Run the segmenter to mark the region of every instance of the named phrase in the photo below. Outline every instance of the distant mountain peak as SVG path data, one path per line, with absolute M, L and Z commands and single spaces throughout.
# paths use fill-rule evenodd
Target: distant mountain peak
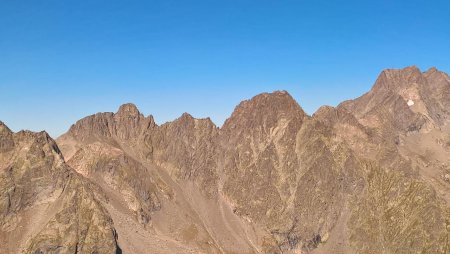
M 12 131 L 6 126 L 7 125 L 3 123 L 5 122 L 0 121 L 0 134 L 3 133 L 12 133 Z
M 434 67 L 430 67 L 425 73 L 429 73 L 429 74 L 437 72 L 439 72 L 439 71 L 436 67 L 432 66 Z
M 121 116 L 125 115 L 130 116 L 138 116 L 141 114 L 138 109 L 136 105 L 132 103 L 128 103 L 121 105 L 118 110 L 116 114 L 117 115 L 121 115 Z
M 193 120 L 194 118 L 192 115 L 186 112 L 184 112 L 179 119 L 186 119 Z
M 267 114 L 272 114 L 278 118 L 283 117 L 291 117 L 296 116 L 302 118 L 306 116 L 306 114 L 300 106 L 290 94 L 286 91 L 275 91 L 271 93 L 263 93 L 259 94 L 248 100 L 243 101 L 237 106 L 229 119 L 228 118 L 224 125 L 225 127 L 232 119 L 242 117 L 243 115 L 247 115 L 246 120 L 250 120 L 254 117 L 267 117 Z
M 406 86 L 410 86 L 414 84 L 423 82 L 424 78 L 419 68 L 415 66 L 411 66 L 401 69 L 386 69 L 381 73 L 376 81 L 374 86 L 372 90 L 381 90 L 396 91 Z
M 421 72 L 419 68 L 415 66 L 412 66 L 401 69 L 388 69 L 383 71 L 379 76 L 371 90 L 357 99 L 344 102 L 339 105 L 345 108 L 359 119 L 372 126 L 376 126 L 381 124 L 386 125 L 386 121 L 392 123 L 396 129 L 411 130 L 416 130 L 421 129 L 426 131 L 434 125 L 440 125 L 446 122 L 450 115 L 448 111 L 448 105 L 450 105 L 450 80 L 447 74 L 439 71 L 434 67 L 430 68 L 427 72 Z

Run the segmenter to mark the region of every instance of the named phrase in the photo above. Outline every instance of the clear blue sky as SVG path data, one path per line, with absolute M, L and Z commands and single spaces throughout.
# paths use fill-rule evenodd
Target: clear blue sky
M 424 70 L 434 65 L 445 72 L 450 72 L 450 1 L 397 1 L 393 0 L 369 1 L 358 0 L 340 1 L 331 0 L 287 1 L 244 0 L 200 1 L 132 1 L 2 0 L 0 4 L 0 119 L 16 131 L 21 129 L 46 130 L 55 137 L 63 133 L 77 120 L 95 112 L 115 111 L 124 102 L 134 102 L 145 115 L 152 114 L 158 123 L 170 121 L 187 111 L 196 117 L 210 117 L 220 126 L 240 101 L 265 91 L 288 90 L 303 108 L 310 114 L 323 104 L 335 105 L 346 99 L 357 97 L 369 89 L 382 69 L 416 65 Z

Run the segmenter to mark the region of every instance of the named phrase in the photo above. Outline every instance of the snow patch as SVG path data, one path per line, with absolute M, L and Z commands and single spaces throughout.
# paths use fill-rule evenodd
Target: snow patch
M 410 99 L 410 100 L 407 101 L 407 105 L 409 106 L 413 106 L 414 105 L 414 101 Z

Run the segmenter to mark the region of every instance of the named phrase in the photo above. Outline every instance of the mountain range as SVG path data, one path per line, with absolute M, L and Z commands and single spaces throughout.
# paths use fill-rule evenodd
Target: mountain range
M 356 99 L 345 101 L 335 107 L 323 106 L 310 117 L 286 91 L 259 94 L 240 103 L 220 129 L 209 118 L 197 119 L 186 113 L 173 121 L 158 126 L 152 116 L 145 116 L 131 103 L 122 105 L 116 113 L 97 113 L 75 122 L 66 133 L 54 140 L 45 132 L 22 131 L 14 133 L 0 121 L 0 243 L 2 253 L 316 253 L 450 253 L 450 77 L 434 67 L 424 72 L 413 66 L 402 69 L 388 69 L 381 73 L 370 91 Z

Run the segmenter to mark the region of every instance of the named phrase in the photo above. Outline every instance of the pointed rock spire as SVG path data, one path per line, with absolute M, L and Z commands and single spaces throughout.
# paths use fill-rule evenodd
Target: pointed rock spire
M 7 125 L 3 123 L 5 122 L 0 121 L 0 134 L 3 133 L 12 133 L 12 131 L 6 126 Z

